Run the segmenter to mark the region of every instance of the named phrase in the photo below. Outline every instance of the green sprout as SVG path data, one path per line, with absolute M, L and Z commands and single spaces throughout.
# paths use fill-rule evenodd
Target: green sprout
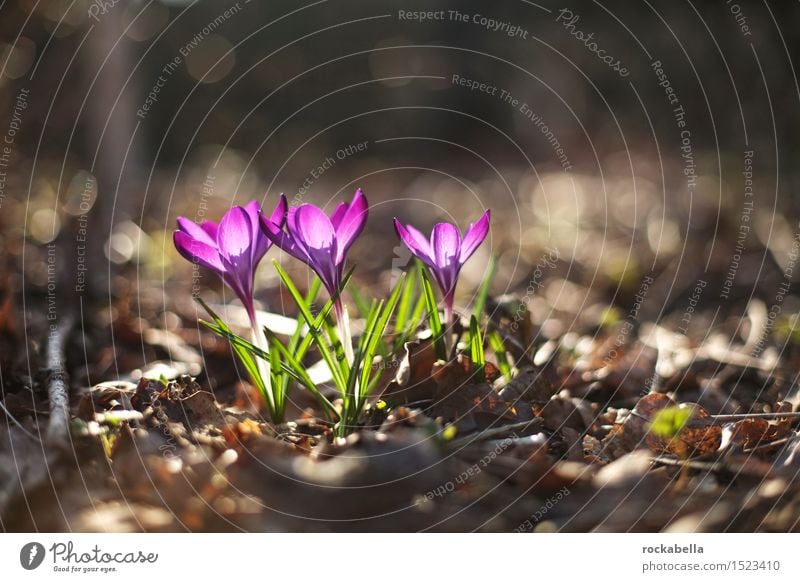
M 683 430 L 693 414 L 691 408 L 678 405 L 667 407 L 656 412 L 650 424 L 650 432 L 656 436 L 666 440 L 671 440 L 677 438 Z

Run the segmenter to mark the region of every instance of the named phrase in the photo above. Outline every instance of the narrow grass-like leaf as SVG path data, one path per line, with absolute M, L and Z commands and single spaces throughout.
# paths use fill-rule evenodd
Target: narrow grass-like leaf
M 473 315 L 470 319 L 470 351 L 472 363 L 476 377 L 476 381 L 480 383 L 485 382 L 485 356 L 482 336 L 477 318 Z
M 222 337 L 228 340 L 234 348 L 239 348 L 251 353 L 254 357 L 270 358 L 271 364 L 275 369 L 285 373 L 309 390 L 315 397 L 332 420 L 339 416 L 330 402 L 318 389 L 307 373 L 303 366 L 280 341 L 275 335 L 267 330 L 267 334 L 270 344 L 270 352 L 268 353 L 248 340 L 215 323 L 200 319 L 200 323 Z M 285 392 L 280 397 L 280 410 L 285 411 Z
M 380 307 L 380 303 L 374 302 L 367 315 L 367 322 L 365 330 L 360 339 L 355 351 L 353 364 L 348 379 L 346 392 L 343 397 L 343 410 L 342 419 L 337 428 L 338 436 L 343 436 L 347 434 L 349 428 L 355 425 L 358 417 L 360 388 L 357 385 L 359 378 L 359 372 L 366 364 L 365 355 L 368 339 L 377 319 Z
M 224 321 L 200 298 L 196 297 L 196 301 L 202 306 L 213 320 L 214 324 L 200 320 L 200 322 L 230 340 L 231 346 L 239 359 L 244 366 L 261 396 L 267 408 L 269 415 L 273 422 L 282 422 L 284 417 L 276 407 L 274 401 L 274 394 L 269 392 L 263 379 L 253 353 L 239 342 L 231 340 L 234 338 L 243 339 L 233 333 Z M 269 360 L 269 355 L 259 349 L 262 354 L 258 356 Z
M 322 283 L 320 277 L 315 277 L 304 299 L 306 305 L 310 310 L 322 287 Z M 290 351 L 294 352 L 303 336 L 302 334 L 304 327 L 298 319 L 298 323 L 294 333 L 291 337 L 287 347 Z M 330 303 L 331 307 L 334 306 L 332 300 Z
M 296 348 L 293 348 L 294 336 L 288 347 L 293 353 L 294 357 L 301 363 L 314 339 L 313 335 L 308 332 L 299 343 Z M 322 325 L 334 307 L 334 303 L 339 294 L 337 292 L 325 305 L 316 318 L 314 327 L 318 329 L 322 329 Z M 342 280 L 342 289 L 346 286 L 350 279 L 353 269 L 351 268 Z M 312 300 L 307 303 L 310 310 Z M 298 326 L 299 330 L 302 326 Z M 317 291 L 320 289 L 317 286 Z
M 370 383 L 369 379 L 372 372 L 372 362 L 377 352 L 377 348 L 381 343 L 390 319 L 397 306 L 403 286 L 405 276 L 404 274 L 396 285 L 388 300 L 379 307 L 380 315 L 373 327 L 368 341 L 364 359 L 364 366 L 362 370 L 360 388 L 362 391 L 362 400 L 369 395 L 369 389 Z
M 279 417 L 283 418 L 285 414 L 285 401 L 286 391 L 285 389 L 289 382 L 285 381 L 286 375 L 282 370 L 280 353 L 271 348 L 269 354 L 271 383 L 273 396 L 273 400 L 276 413 Z
M 370 307 L 370 303 L 364 296 L 356 287 L 357 286 L 353 286 L 348 289 L 348 291 L 358 311 L 359 318 L 365 318 L 369 312 Z
M 331 420 L 335 420 L 338 416 L 335 408 L 331 402 L 321 393 L 309 376 L 304 367 L 278 339 L 274 335 L 270 337 L 271 352 L 274 351 L 280 354 L 283 360 L 283 365 L 282 369 L 289 375 L 311 392 L 323 408 L 325 412 Z
M 373 363 L 380 346 L 390 319 L 398 303 L 403 286 L 404 279 L 400 280 L 387 301 L 373 302 L 367 316 L 366 326 L 358 344 L 348 383 L 348 390 L 344 399 L 342 419 L 336 428 L 338 436 L 343 436 L 358 423 L 367 399 L 376 385 L 381 372 L 373 373 Z
M 428 312 L 428 318 L 433 337 L 434 348 L 437 359 L 443 360 L 447 360 L 447 353 L 443 329 L 438 309 L 438 305 L 434 293 L 430 278 L 425 270 L 420 270 L 423 294 Z
M 325 339 L 321 329 L 315 323 L 315 319 L 293 282 L 277 261 L 273 260 L 273 263 L 282 281 L 297 305 L 309 328 L 309 333 L 323 358 L 330 369 L 336 386 L 340 393 L 345 394 L 347 383 L 345 378 L 341 375 L 341 369 Z
M 298 347 L 303 337 L 304 323 L 298 319 L 295 331 L 290 338 L 286 348 L 291 354 L 296 354 L 299 352 Z M 322 283 L 319 277 L 315 277 L 304 299 L 306 306 L 310 309 L 321 289 Z M 279 376 L 278 386 L 285 405 L 285 399 L 289 389 L 290 375 L 284 374 Z M 265 327 L 265 337 L 270 337 L 270 331 Z M 305 349 L 298 357 L 301 361 L 305 354 Z M 310 343 L 306 343 L 306 350 Z
M 416 281 L 418 276 L 417 268 L 411 268 L 405 275 L 405 279 L 396 311 L 396 315 L 394 327 L 394 339 L 392 352 L 398 352 L 406 342 L 415 329 L 419 322 L 419 318 L 424 310 L 424 301 L 422 297 L 416 297 L 417 291 Z M 415 315 L 418 316 L 415 322 Z
M 406 325 L 410 318 L 413 299 L 415 292 L 415 286 L 417 274 L 416 269 L 411 268 L 405 276 L 401 294 L 397 309 L 397 315 L 395 319 L 395 329 L 400 331 L 405 330 Z
M 417 302 L 411 317 L 406 326 L 405 330 L 403 331 L 404 337 L 404 342 L 409 340 L 420 326 L 426 307 L 426 301 L 424 297 L 420 296 L 417 300 Z
M 487 338 L 495 356 L 498 368 L 508 382 L 512 379 L 512 369 L 508 357 L 507 351 L 501 336 L 495 329 L 488 334 Z
M 344 347 L 339 337 L 339 333 L 335 324 L 331 322 L 329 318 L 325 318 L 322 322 L 322 329 L 324 329 L 336 360 L 343 378 L 347 379 L 350 374 L 350 364 L 347 360 Z
M 361 375 L 354 373 L 353 376 L 359 379 L 358 392 L 355 396 L 357 404 L 363 392 L 363 388 L 368 381 L 374 356 L 372 345 L 382 313 L 385 301 L 381 300 L 380 302 L 374 303 L 358 349 L 361 367 L 357 369 Z
M 366 319 L 376 300 L 368 301 L 367 299 L 355 286 L 351 286 L 348 290 L 355 304 L 360 318 Z M 380 343 L 379 346 L 379 353 L 386 358 L 389 355 L 390 351 L 384 343 Z
M 480 322 L 489 294 L 491 285 L 497 270 L 497 257 L 493 254 L 490 258 L 486 275 L 479 289 L 474 306 L 474 315 Z

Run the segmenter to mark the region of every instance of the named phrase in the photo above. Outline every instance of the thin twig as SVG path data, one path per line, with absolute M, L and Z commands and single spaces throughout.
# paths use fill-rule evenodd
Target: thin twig
M 654 457 L 651 462 L 665 465 L 683 468 L 687 467 L 693 469 L 710 471 L 725 470 L 735 470 L 732 468 L 727 466 L 723 463 L 719 462 L 711 462 L 687 460 L 676 459 L 668 457 Z
M 533 425 L 542 423 L 541 418 L 536 417 L 531 420 L 489 428 L 477 434 L 468 436 L 447 443 L 449 448 L 458 448 L 506 434 L 510 431 L 523 430 Z
M 800 418 L 800 412 L 777 412 L 773 413 L 746 413 L 719 415 L 708 415 L 713 423 L 720 423 L 731 422 L 739 420 L 756 419 L 760 418 L 763 419 Z M 652 419 L 645 416 L 631 409 L 630 415 L 652 423 Z
M 69 335 L 74 321 L 72 317 L 66 315 L 56 327 L 51 329 L 46 348 L 47 378 L 50 415 L 46 433 L 46 440 L 49 444 L 64 447 L 68 447 L 69 433 L 69 387 L 66 373 L 63 367 L 65 340 Z
M 771 448 L 777 446 L 781 446 L 789 442 L 794 437 L 785 437 L 780 439 L 777 439 L 771 442 L 767 442 L 758 444 L 749 449 L 742 449 L 742 453 L 749 454 L 761 450 Z
M 10 421 L 15 425 L 27 436 L 36 442 L 40 442 L 40 439 L 25 428 L 11 413 L 5 406 L 1 400 L 0 403 L 0 410 L 2 410 Z
M 757 418 L 768 419 L 791 418 L 800 418 L 800 412 L 777 412 L 773 413 L 746 413 L 722 415 L 711 415 L 711 418 L 716 422 L 727 422 Z
M 710 462 L 704 461 L 673 459 L 675 458 L 659 456 L 652 459 L 652 463 L 678 467 L 682 469 L 692 469 L 711 472 L 725 472 L 733 474 L 737 476 L 749 476 L 762 477 L 763 473 L 750 467 L 745 464 L 732 461 L 727 462 L 717 461 Z

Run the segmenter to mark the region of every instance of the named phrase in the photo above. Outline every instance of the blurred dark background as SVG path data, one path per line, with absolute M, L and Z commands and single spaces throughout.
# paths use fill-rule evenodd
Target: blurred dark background
M 656 273 L 661 287 L 646 302 L 654 317 L 702 277 L 711 283 L 702 301 L 727 303 L 735 297 L 763 296 L 768 303 L 791 260 L 791 245 L 798 231 L 797 170 L 800 88 L 793 65 L 798 53 L 798 8 L 795 2 L 542 2 L 246 1 L 5 2 L 0 9 L 0 140 L 16 122 L 0 201 L 3 255 L 16 281 L 35 293 L 47 284 L 45 245 L 57 243 L 64 296 L 71 294 L 78 278 L 76 251 L 86 233 L 88 285 L 77 293 L 103 303 L 112 294 L 175 279 L 185 288 L 189 269 L 170 247 L 175 216 L 217 218 L 232 204 L 257 198 L 270 207 L 282 191 L 293 201 L 331 205 L 363 186 L 373 206 L 367 232 L 353 251 L 361 279 L 382 282 L 404 260 L 389 222 L 396 215 L 426 230 L 437 220 L 456 220 L 463 228 L 489 206 L 494 213 L 491 241 L 464 270 L 463 304 L 483 277 L 490 253 L 501 255 L 495 294 L 524 289 L 547 247 L 558 249 L 559 266 L 546 274 L 553 281 L 530 306 L 532 312 L 556 308 L 577 313 L 597 301 L 623 303 L 635 294 L 642 275 Z M 475 90 L 454 82 L 454 75 L 489 87 Z M 737 265 L 728 297 L 723 292 L 733 262 Z M 421 22 L 414 11 L 441 11 Z M 746 190 L 745 171 L 752 171 L 752 196 Z M 270 269 L 261 269 L 262 282 L 275 281 Z M 675 106 L 686 111 L 679 128 Z

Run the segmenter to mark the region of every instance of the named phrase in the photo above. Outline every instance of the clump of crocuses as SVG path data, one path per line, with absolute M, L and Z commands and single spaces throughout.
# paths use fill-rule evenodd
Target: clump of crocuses
M 274 422 L 282 422 L 287 381 L 292 379 L 312 392 L 335 427 L 335 434 L 343 436 L 356 427 L 382 368 L 373 364 L 379 353 L 391 357 L 383 343 L 383 335 L 398 304 L 398 327 L 409 328 L 408 315 L 413 295 L 412 278 L 401 278 L 386 300 L 373 300 L 370 306 L 359 309 L 366 326 L 354 349 L 347 310 L 342 294 L 349 280 L 349 273 L 345 273 L 347 253 L 365 227 L 369 209 L 365 194 L 358 188 L 350 202 L 340 203 L 330 215 L 311 203 L 289 209 L 283 195 L 270 215 L 263 214 L 257 201 L 230 209 L 218 224 L 208 221 L 198 225 L 181 216 L 174 237 L 175 246 L 182 256 L 218 274 L 239 298 L 248 313 L 255 341 L 249 342 L 232 333 L 220 318 L 207 307 L 215 323 L 204 322 L 208 327 L 228 339 L 259 386 L 265 389 L 266 403 Z M 294 299 L 300 313 L 297 330 L 287 344 L 283 344 L 270 332 L 259 328 L 253 295 L 255 269 L 272 244 L 308 265 L 316 274 L 330 296 L 328 303 L 316 316 L 311 311 L 317 291 L 311 291 L 304 297 L 277 262 L 273 261 L 282 281 Z M 455 290 L 460 269 L 487 236 L 491 214 L 487 210 L 476 223 L 470 225 L 462 235 L 455 225 L 448 223 L 435 224 L 429 239 L 411 225 L 404 226 L 395 218 L 395 229 L 405 245 L 429 270 L 442 292 L 446 323 L 453 324 Z M 326 398 L 313 381 L 302 362 L 312 342 L 324 359 L 341 400 L 338 406 Z M 433 309 L 438 327 L 438 309 L 428 279 L 423 277 L 427 292 L 425 300 Z M 338 336 L 325 320 L 332 309 L 336 317 Z

